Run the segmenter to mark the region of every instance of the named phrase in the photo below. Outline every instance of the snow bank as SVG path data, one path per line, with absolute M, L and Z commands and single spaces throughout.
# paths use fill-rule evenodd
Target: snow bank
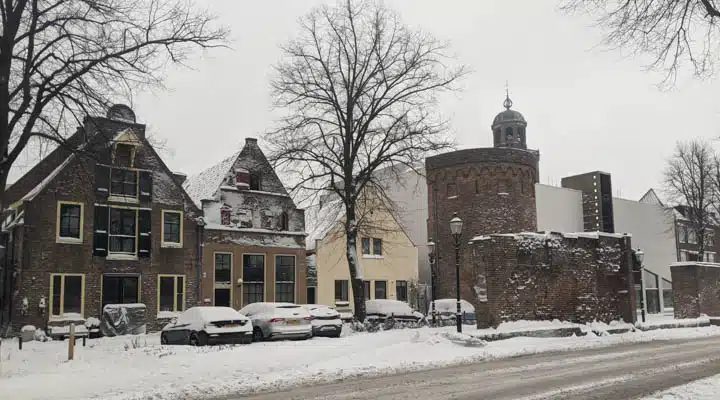
M 551 338 L 516 338 L 474 346 L 466 345 L 476 330 L 466 327 L 465 335 L 454 334 L 454 327 L 399 330 L 371 333 L 344 334 L 340 339 L 316 338 L 306 341 L 264 342 L 244 346 L 216 347 L 161 346 L 158 334 L 124 337 L 103 338 L 89 341 L 87 347 L 76 347 L 75 360 L 67 362 L 67 342 L 28 342 L 21 351 L 11 344 L 0 348 L 3 367 L 0 379 L 0 399 L 17 398 L 17 393 L 22 393 L 22 400 L 100 398 L 110 400 L 134 400 L 151 398 L 157 400 L 204 396 L 242 395 L 260 390 L 286 389 L 295 385 L 331 382 L 346 378 L 376 376 L 551 351 L 563 351 L 645 341 L 696 338 L 720 335 L 720 327 L 711 327 L 661 330 L 605 336 L 588 335 L 581 337 Z
M 662 391 L 643 398 L 640 400 L 715 400 L 720 398 L 720 375 L 716 375 L 709 378 L 699 380 L 683 385 L 674 387 L 665 391 Z

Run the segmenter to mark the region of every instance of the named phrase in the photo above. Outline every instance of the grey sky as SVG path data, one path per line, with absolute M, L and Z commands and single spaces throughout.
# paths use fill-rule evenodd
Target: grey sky
M 685 79 L 674 92 L 661 92 L 655 86 L 662 77 L 643 71 L 641 60 L 622 58 L 619 52 L 595 48 L 602 36 L 587 18 L 559 14 L 556 0 L 531 1 L 527 0 L 388 0 L 387 4 L 401 12 L 406 23 L 430 32 L 442 39 L 449 39 L 457 59 L 475 71 L 462 82 L 463 92 L 442 97 L 441 111 L 451 122 L 453 132 L 461 148 L 492 146 L 490 125 L 495 114 L 502 110 L 505 81 L 509 81 L 512 101 L 528 120 L 528 146 L 539 149 L 541 184 L 553 179 L 558 185 L 562 176 L 602 169 L 613 174 L 614 192 L 621 190 L 622 197 L 636 199 L 650 187 L 657 187 L 666 157 L 671 153 L 676 140 L 720 136 L 720 85 L 716 82 L 703 82 Z M 279 0 L 250 2 L 234 0 L 202 0 L 232 31 L 233 51 L 219 50 L 192 63 L 194 70 L 174 69 L 168 73 L 167 92 L 143 93 L 136 96 L 133 106 L 140 122 L 146 123 L 154 134 L 167 140 L 171 151 L 163 156 L 172 169 L 190 174 L 198 172 L 224 158 L 241 146 L 246 136 L 258 136 L 272 124 L 268 84 L 273 66 L 280 56 L 278 46 L 297 33 L 297 19 L 322 0 Z

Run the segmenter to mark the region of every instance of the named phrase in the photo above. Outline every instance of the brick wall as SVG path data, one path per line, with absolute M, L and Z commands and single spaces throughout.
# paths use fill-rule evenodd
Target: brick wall
M 631 271 L 630 238 L 607 235 L 600 235 L 596 238 L 589 235 L 557 234 L 506 234 L 485 236 L 472 241 L 464 251 L 468 262 L 463 264 L 461 293 L 463 298 L 472 302 L 476 306 L 479 327 L 495 326 L 504 321 L 521 320 L 548 320 L 557 319 L 577 322 L 623 320 L 634 322 L 634 294 Z M 487 301 L 481 297 L 486 293 Z
M 720 264 L 691 262 L 681 262 L 671 265 L 672 284 L 675 318 L 696 318 L 703 314 L 710 316 L 720 316 Z

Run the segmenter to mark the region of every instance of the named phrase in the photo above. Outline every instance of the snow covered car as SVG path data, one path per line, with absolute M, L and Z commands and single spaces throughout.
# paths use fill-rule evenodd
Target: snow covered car
M 303 307 L 310 312 L 313 336 L 317 336 L 340 337 L 342 329 L 342 322 L 340 313 L 333 308 L 325 305 L 313 304 L 303 305 Z
M 351 323 L 354 319 L 354 314 L 352 309 L 348 301 L 335 301 L 335 308 L 340 314 L 341 321 L 345 323 Z
M 375 300 L 366 300 L 366 318 L 371 321 L 384 322 L 389 318 L 393 319 L 394 321 L 418 323 L 422 321 L 423 317 L 421 313 L 415 311 L 410 307 L 408 303 L 396 300 L 382 299 Z
M 442 324 L 455 324 L 455 321 L 457 309 L 457 299 L 445 298 L 447 299 L 439 299 L 435 301 L 435 308 L 439 319 Z M 474 306 L 467 301 L 461 299 L 461 311 L 463 314 L 462 320 L 464 324 L 476 324 L 476 314 Z M 428 314 L 427 318 L 429 322 L 432 317 L 432 302 L 428 309 Z
M 161 344 L 186 344 L 200 346 L 211 344 L 223 344 L 252 343 L 253 326 L 251 320 L 232 308 L 228 307 L 198 306 L 189 309 L 181 313 L 163 328 L 161 334 Z
M 312 332 L 311 317 L 308 310 L 296 304 L 290 303 L 286 303 L 258 302 L 247 305 L 240 310 L 241 314 L 245 315 L 252 320 L 253 328 L 253 340 L 258 341 L 269 339 L 287 338 L 290 339 L 308 339 L 312 337 Z

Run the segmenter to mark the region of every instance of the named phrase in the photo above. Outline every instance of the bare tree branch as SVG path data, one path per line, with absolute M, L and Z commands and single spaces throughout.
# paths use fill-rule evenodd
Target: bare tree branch
M 387 180 L 379 178 L 377 172 L 383 169 L 403 167 L 416 168 L 425 156 L 451 148 L 453 144 L 446 135 L 446 124 L 436 112 L 436 95 L 440 92 L 455 89 L 454 84 L 468 72 L 464 67 L 449 68 L 448 45 L 423 32 L 411 30 L 402 24 L 397 14 L 379 3 L 367 0 L 345 0 L 334 7 L 324 6 L 317 8 L 301 20 L 302 34 L 282 48 L 286 57 L 276 66 L 277 75 L 272 84 L 276 106 L 287 111 L 287 116 L 279 121 L 279 127 L 265 136 L 272 148 L 271 158 L 278 167 L 287 169 L 293 182 L 292 192 L 317 197 L 330 194 L 342 207 L 346 253 L 352 283 L 356 316 L 362 320 L 365 314 L 362 281 L 358 268 L 357 251 L 357 235 L 381 229 L 371 216 L 374 209 L 393 210 L 393 205 L 386 193 Z

